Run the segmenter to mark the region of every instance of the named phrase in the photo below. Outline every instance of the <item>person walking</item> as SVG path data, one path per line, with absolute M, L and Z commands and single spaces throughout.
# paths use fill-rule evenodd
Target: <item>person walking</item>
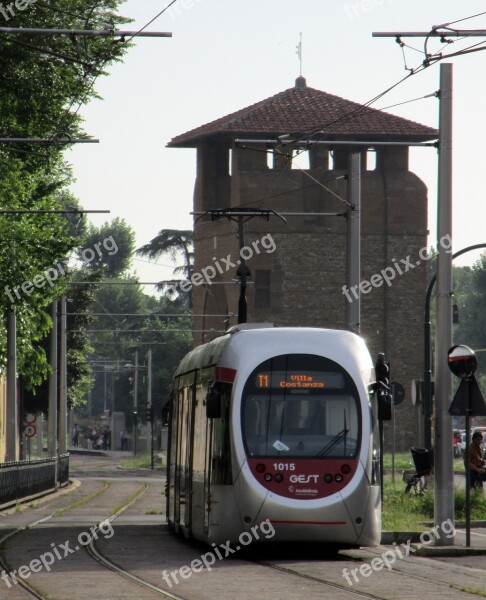
M 470 480 L 471 488 L 481 489 L 485 480 L 486 482 L 486 460 L 483 459 L 483 450 L 482 446 L 483 436 L 481 432 L 477 431 L 473 434 L 469 449 L 469 458 Z

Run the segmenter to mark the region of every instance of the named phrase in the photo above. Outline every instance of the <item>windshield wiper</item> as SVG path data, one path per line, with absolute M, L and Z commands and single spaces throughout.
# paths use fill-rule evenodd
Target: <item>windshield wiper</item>
M 346 443 L 346 437 L 349 431 L 350 430 L 346 428 L 344 428 L 334 436 L 323 449 L 318 452 L 316 456 L 321 457 L 328 455 L 331 450 L 344 438 Z

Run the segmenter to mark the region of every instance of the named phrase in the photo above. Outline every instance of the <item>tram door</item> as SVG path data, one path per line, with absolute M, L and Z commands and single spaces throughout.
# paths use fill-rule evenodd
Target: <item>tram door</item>
M 192 386 L 185 386 L 179 390 L 178 413 L 178 423 L 176 457 L 175 506 L 174 522 L 179 524 L 183 527 L 190 527 L 191 503 L 191 464 L 192 458 L 191 445 L 192 425 L 193 417 Z

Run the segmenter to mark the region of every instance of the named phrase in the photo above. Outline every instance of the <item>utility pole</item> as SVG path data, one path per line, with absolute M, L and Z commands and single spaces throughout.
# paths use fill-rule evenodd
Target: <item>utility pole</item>
M 452 400 L 452 377 L 447 367 L 448 351 L 452 345 L 452 248 L 443 248 L 441 241 L 448 236 L 452 241 L 452 162 L 453 78 L 453 64 L 442 62 L 440 70 L 440 89 L 438 191 L 437 238 L 437 294 L 436 298 L 437 320 L 435 343 L 435 411 L 434 415 L 435 431 L 434 457 L 435 486 L 434 519 L 436 527 L 448 520 L 454 521 L 453 470 L 452 421 L 449 410 Z M 429 32 L 381 32 L 373 33 L 373 37 L 393 37 L 398 42 L 404 37 L 425 38 L 423 67 L 450 56 L 442 53 L 430 54 L 427 49 L 428 38 L 440 38 L 444 40 L 456 37 L 486 37 L 486 30 L 458 30 L 450 27 L 451 23 L 433 27 Z M 428 395 L 425 417 L 429 423 L 430 399 L 429 357 L 426 357 L 426 382 Z M 460 55 L 477 51 L 484 48 L 473 47 L 453 54 Z M 442 537 L 435 541 L 435 545 L 444 545 L 451 542 Z M 430 332 L 426 325 L 425 342 Z
M 247 304 L 246 297 L 247 281 L 250 277 L 250 271 L 247 266 L 245 258 L 241 250 L 245 247 L 244 225 L 248 220 L 258 216 L 264 218 L 268 221 L 271 215 L 279 216 L 286 223 L 286 219 L 280 214 L 268 209 L 244 208 L 226 209 L 214 209 L 203 212 L 192 212 L 193 215 L 199 215 L 197 220 L 203 216 L 210 215 L 212 221 L 218 220 L 222 217 L 226 217 L 231 220 L 236 221 L 238 225 L 239 253 L 238 267 L 236 275 L 240 280 L 240 292 L 238 306 L 238 324 L 247 323 Z
M 8 313 L 7 320 L 7 412 L 6 449 L 6 462 L 15 462 L 19 460 L 19 446 L 18 442 L 19 436 L 19 419 L 17 401 L 17 372 L 16 349 L 16 315 L 13 309 Z
M 150 431 L 151 441 L 150 445 L 151 461 L 151 469 L 155 468 L 154 467 L 154 412 L 152 404 L 152 350 L 150 347 L 147 351 L 147 408 L 150 419 Z
M 49 408 L 48 415 L 48 454 L 51 458 L 57 456 L 57 407 L 58 363 L 57 337 L 58 333 L 57 322 L 57 301 L 54 300 L 51 307 L 52 327 L 50 334 L 49 351 L 49 359 L 51 370 L 49 377 L 49 381 L 48 404 Z
M 358 298 L 346 303 L 346 322 L 348 330 L 358 334 L 360 333 L 360 294 L 359 290 L 360 280 L 360 229 L 361 213 L 360 209 L 361 195 L 361 153 L 352 151 L 349 155 L 348 162 L 348 196 L 347 223 L 347 283 L 349 291 L 354 287 L 357 291 Z
M 59 454 L 64 454 L 67 450 L 67 336 L 66 297 L 62 295 L 61 302 L 60 331 L 60 366 L 59 371 L 60 377 L 59 412 Z
M 138 422 L 138 400 L 137 396 L 138 386 L 138 362 L 139 352 L 138 347 L 135 351 L 135 367 L 134 371 L 133 394 L 133 411 L 134 419 L 133 428 L 134 426 L 133 435 L 133 440 L 134 446 L 133 451 L 135 456 L 137 453 L 137 444 Z
M 440 241 L 448 236 L 452 239 L 452 143 L 453 87 L 453 64 L 441 64 L 440 72 L 439 159 L 438 190 L 437 242 L 437 318 L 435 345 L 435 470 L 435 489 L 434 522 L 439 527 L 448 520 L 454 521 L 453 471 L 452 418 L 448 411 L 452 401 L 452 376 L 448 367 L 448 351 L 452 344 L 452 248 L 444 249 Z M 438 546 L 451 543 L 447 538 L 441 537 L 435 541 Z

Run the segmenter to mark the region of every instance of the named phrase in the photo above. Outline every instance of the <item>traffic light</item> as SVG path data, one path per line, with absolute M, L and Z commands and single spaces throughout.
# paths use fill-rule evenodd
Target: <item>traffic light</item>
M 375 364 L 375 373 L 376 377 L 375 390 L 377 396 L 378 408 L 378 420 L 391 420 L 391 404 L 392 400 L 390 388 L 390 369 L 389 364 L 385 359 L 385 355 L 380 353 Z
M 141 423 L 146 422 L 152 423 L 154 420 L 154 410 L 153 406 L 149 406 L 145 404 L 146 405 L 139 405 L 138 408 L 139 419 Z

